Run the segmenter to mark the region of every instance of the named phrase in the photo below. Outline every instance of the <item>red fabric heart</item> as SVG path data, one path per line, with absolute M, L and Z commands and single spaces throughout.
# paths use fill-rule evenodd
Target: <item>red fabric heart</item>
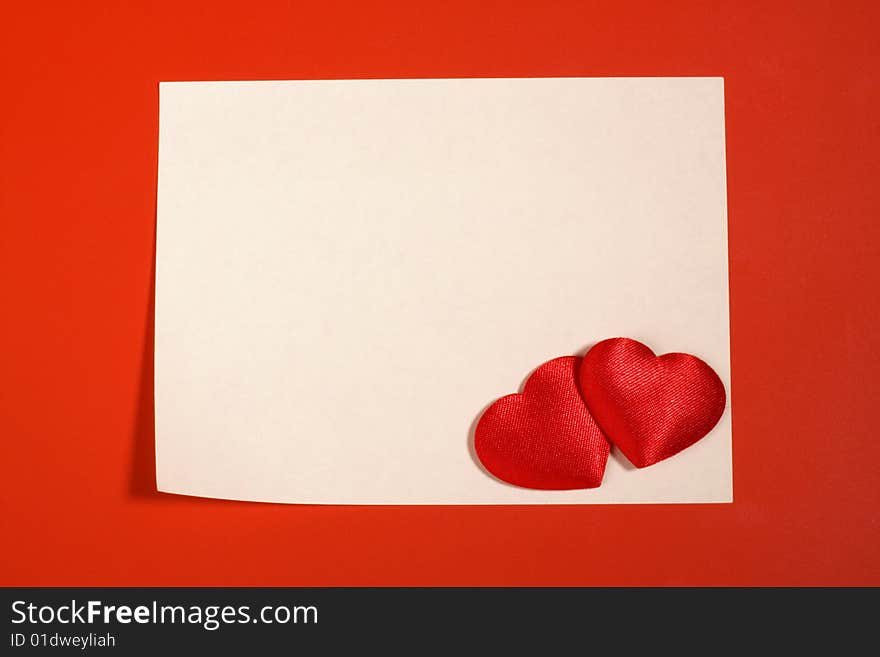
M 645 467 L 672 456 L 701 439 L 716 425 L 724 410 L 727 399 L 723 383 L 711 367 L 695 356 L 681 353 L 670 353 L 658 357 L 646 346 L 632 339 L 612 338 L 597 343 L 586 355 L 580 371 L 581 392 L 592 414 L 610 441 L 637 467 Z
M 497 400 L 482 414 L 475 431 L 475 449 L 478 457 L 487 470 L 501 480 L 526 488 L 555 490 L 593 488 L 601 485 L 610 446 L 583 401 L 577 386 L 577 372 L 583 359 L 574 357 L 562 357 L 550 361 L 537 368 L 527 380 L 523 393 L 508 395 Z

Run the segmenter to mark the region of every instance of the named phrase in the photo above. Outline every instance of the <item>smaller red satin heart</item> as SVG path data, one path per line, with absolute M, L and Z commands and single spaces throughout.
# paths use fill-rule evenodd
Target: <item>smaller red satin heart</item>
M 580 371 L 581 392 L 591 412 L 609 440 L 620 449 L 633 465 L 642 468 L 672 456 L 701 439 L 714 427 L 723 413 L 726 403 L 725 389 L 719 377 L 709 365 L 695 356 L 681 353 L 670 353 L 658 357 L 645 345 L 627 338 L 612 338 L 598 343 L 587 353 Z
M 561 357 L 543 364 L 532 373 L 526 382 L 523 393 L 508 395 L 497 400 L 482 414 L 475 431 L 475 448 L 478 458 L 487 470 L 499 479 L 521 487 L 550 490 L 581 489 L 598 487 L 602 481 L 610 446 L 583 401 L 577 386 L 577 371 L 583 359 L 574 357 Z

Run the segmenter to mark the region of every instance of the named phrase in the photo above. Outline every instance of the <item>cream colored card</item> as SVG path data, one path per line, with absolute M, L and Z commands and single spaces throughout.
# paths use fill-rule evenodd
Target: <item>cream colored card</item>
M 533 491 L 506 485 L 487 475 L 471 456 L 472 429 L 482 409 L 499 396 L 515 392 L 532 369 L 553 357 L 576 354 L 600 339 L 617 336 L 635 337 L 660 353 L 683 350 L 705 359 L 730 389 L 723 88 L 721 78 L 568 78 L 222 82 L 161 83 L 155 357 L 156 451 L 159 491 L 241 500 L 335 504 L 473 504 L 726 502 L 732 499 L 730 408 L 707 438 L 669 460 L 639 471 L 612 455 L 601 488 L 581 491 Z

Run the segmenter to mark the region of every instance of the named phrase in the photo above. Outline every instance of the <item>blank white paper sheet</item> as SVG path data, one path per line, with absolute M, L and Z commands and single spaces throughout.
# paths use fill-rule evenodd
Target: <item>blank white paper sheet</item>
M 499 396 L 516 392 L 532 369 L 556 356 L 577 355 L 602 338 L 635 337 L 659 353 L 684 350 L 710 363 L 730 390 L 723 80 L 719 78 L 568 78 L 211 82 L 161 82 L 155 336 L 156 464 L 160 492 L 252 501 L 318 504 L 553 504 L 730 502 L 732 498 L 730 407 L 708 437 L 666 461 L 637 471 L 613 450 L 601 488 L 575 491 L 530 491 L 500 482 L 484 471 L 472 454 L 472 431 L 482 410 Z

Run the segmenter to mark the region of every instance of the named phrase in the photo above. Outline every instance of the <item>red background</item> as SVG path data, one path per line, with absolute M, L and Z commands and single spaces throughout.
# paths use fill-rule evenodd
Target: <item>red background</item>
M 2 473 L 2 585 L 806 584 L 880 584 L 878 347 L 880 227 L 878 84 L 880 4 L 873 2 L 432 2 L 179 2 L 6 2 L 0 18 L 0 58 L 2 62 L 0 236 L 0 422 Z M 233 503 L 154 493 L 152 383 L 152 301 L 159 80 L 497 76 L 614 76 L 725 76 L 729 186 L 735 503 L 731 505 L 534 507 L 328 507 Z

